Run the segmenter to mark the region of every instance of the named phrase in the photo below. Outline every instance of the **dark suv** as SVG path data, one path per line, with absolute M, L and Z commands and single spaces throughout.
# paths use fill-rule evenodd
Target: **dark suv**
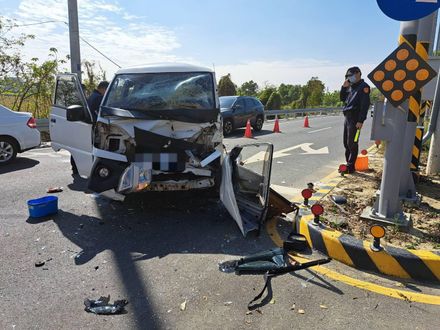
M 255 131 L 261 131 L 264 121 L 264 106 L 257 98 L 245 96 L 224 96 L 219 98 L 220 102 L 221 113 L 223 120 L 223 129 L 224 135 L 229 135 L 235 128 L 245 127 L 248 119 L 249 119 L 251 124 Z

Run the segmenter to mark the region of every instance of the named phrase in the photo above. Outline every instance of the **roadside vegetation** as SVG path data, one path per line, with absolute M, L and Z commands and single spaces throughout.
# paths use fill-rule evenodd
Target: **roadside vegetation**
M 23 54 L 23 49 L 27 41 L 32 40 L 35 36 L 28 34 L 15 35 L 12 31 L 18 26 L 11 20 L 5 19 L 0 16 L 0 104 L 17 111 L 31 112 L 35 118 L 47 118 L 49 113 L 52 102 L 52 96 L 55 86 L 55 74 L 68 71 L 68 56 L 59 56 L 58 52 L 56 48 L 49 48 L 46 59 L 32 58 L 28 61 Z M 85 75 L 84 83 L 86 94 L 90 93 L 100 81 L 106 78 L 105 72 L 93 62 L 85 60 L 82 64 Z
M 252 80 L 245 82 L 238 87 L 232 80 L 231 73 L 221 77 L 219 81 L 219 95 L 224 96 L 239 95 L 256 96 L 265 106 L 266 110 L 294 109 L 320 107 L 334 107 L 343 106 L 339 98 L 339 90 L 330 91 L 318 77 L 311 77 L 309 81 L 304 85 L 281 84 L 277 86 L 267 83 L 262 87 Z M 372 87 L 371 92 L 371 102 L 373 103 L 384 98 L 378 89 Z
M 48 118 L 54 89 L 56 73 L 69 72 L 69 57 L 59 55 L 56 48 L 48 48 L 48 53 L 45 59 L 34 58 L 28 59 L 24 56 L 23 51 L 27 41 L 31 40 L 35 37 L 30 34 L 14 34 L 14 29 L 18 27 L 15 22 L 0 16 L 0 104 L 17 111 L 31 112 L 35 118 Z M 291 109 L 319 107 L 334 107 L 341 106 L 339 99 L 339 91 L 329 91 L 318 77 L 313 77 L 304 85 L 281 84 L 277 86 L 267 83 L 262 87 L 252 80 L 245 82 L 239 86 L 233 83 L 231 73 L 220 78 L 218 86 L 220 96 L 235 95 L 245 95 L 258 97 L 268 110 Z M 94 62 L 86 60 L 82 62 L 83 80 L 86 96 L 92 91 L 101 80 L 106 80 L 106 74 L 102 68 Z M 373 102 L 381 97 L 379 91 L 373 88 L 371 93 Z

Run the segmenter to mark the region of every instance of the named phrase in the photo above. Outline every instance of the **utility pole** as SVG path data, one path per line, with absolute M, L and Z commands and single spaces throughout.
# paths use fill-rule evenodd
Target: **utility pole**
M 440 172 L 440 116 L 438 116 L 437 119 L 436 124 L 436 128 L 431 138 L 431 140 L 428 159 L 427 165 L 426 174 L 429 175 L 435 174 Z M 440 92 L 437 88 L 436 95 Z
M 79 32 L 78 15 L 78 11 L 77 0 L 68 0 L 68 10 L 69 26 L 70 46 L 70 50 L 71 72 L 76 73 L 80 82 L 81 82 L 81 66 L 80 47 Z

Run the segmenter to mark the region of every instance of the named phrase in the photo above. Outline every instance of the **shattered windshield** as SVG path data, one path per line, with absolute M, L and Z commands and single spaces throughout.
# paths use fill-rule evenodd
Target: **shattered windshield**
M 184 72 L 182 73 L 149 73 L 121 74 L 116 76 L 111 86 L 105 101 L 103 105 L 110 107 L 128 110 L 162 110 L 185 109 L 215 109 L 214 87 L 213 80 L 211 73 L 199 72 Z

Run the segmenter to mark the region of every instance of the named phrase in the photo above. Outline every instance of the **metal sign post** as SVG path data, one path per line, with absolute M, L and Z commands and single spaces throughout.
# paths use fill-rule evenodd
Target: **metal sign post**
M 400 197 L 401 183 L 403 178 L 412 180 L 409 165 L 411 160 L 414 138 L 420 107 L 420 89 L 437 74 L 414 49 L 416 45 L 418 26 L 419 21 L 411 21 L 401 23 L 400 45 L 367 76 L 388 100 L 390 104 L 385 105 L 377 104 L 374 113 L 371 140 L 385 140 L 386 146 L 381 186 L 373 207 L 364 211 L 362 217 L 375 221 L 407 228 L 411 225 L 410 215 L 403 213 Z M 414 185 L 414 181 L 408 183 Z
M 404 155 L 400 172 L 401 174 L 401 179 L 399 192 L 401 200 L 409 201 L 414 203 L 418 201 L 414 180 L 412 172 L 418 169 L 418 164 L 421 151 L 421 139 L 423 133 L 418 126 L 421 115 L 421 101 L 422 89 L 418 89 L 409 99 L 409 106 L 408 121 L 406 125 L 405 141 L 403 149 Z M 436 13 L 434 13 L 418 21 L 417 41 L 414 37 L 408 38 L 405 32 L 409 30 L 404 27 L 411 22 L 405 22 L 401 23 L 401 34 L 399 39 L 399 43 L 406 42 L 412 46 L 424 61 L 428 60 L 429 41 L 431 38 L 432 26 Z

